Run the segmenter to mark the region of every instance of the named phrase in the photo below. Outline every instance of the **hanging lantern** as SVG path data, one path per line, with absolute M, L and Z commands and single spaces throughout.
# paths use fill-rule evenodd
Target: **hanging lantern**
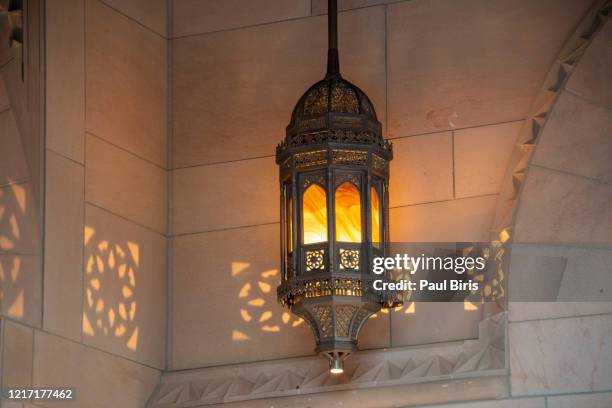
M 340 76 L 337 43 L 337 6 L 335 0 L 329 0 L 328 18 L 329 44 L 327 73 L 324 79 L 311 86 L 297 103 L 286 131 L 286 139 L 277 147 L 276 161 L 280 168 L 281 210 L 281 283 L 277 290 L 279 302 L 306 321 L 312 330 L 317 344 L 316 351 L 328 356 L 332 373 L 342 373 L 344 359 L 357 349 L 357 339 L 365 321 L 382 307 L 393 307 L 402 303 L 399 299 L 374 291 L 372 281 L 382 277 L 372 274 L 372 258 L 387 255 L 389 241 L 388 208 L 389 163 L 392 158 L 392 145 L 383 138 L 380 123 L 370 100 L 359 88 Z

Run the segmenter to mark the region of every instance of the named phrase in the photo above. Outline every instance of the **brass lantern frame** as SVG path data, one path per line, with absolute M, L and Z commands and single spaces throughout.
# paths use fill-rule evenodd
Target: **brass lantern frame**
M 278 301 L 306 321 L 312 330 L 317 344 L 316 351 L 329 357 L 331 372 L 342 372 L 344 359 L 357 349 L 357 339 L 365 321 L 382 307 L 392 307 L 401 304 L 400 296 L 375 291 L 372 285 L 375 278 L 389 280 L 389 276 L 380 276 L 372 274 L 372 259 L 388 255 L 389 249 L 389 162 L 393 159 L 392 144 L 383 138 L 381 125 L 371 102 L 364 92 L 340 76 L 337 43 L 337 8 L 335 0 L 329 0 L 329 43 L 327 76 L 310 87 L 297 103 L 286 131 L 285 140 L 277 146 L 276 161 L 279 166 L 281 222 L 281 283 L 277 290 Z M 361 239 L 357 242 L 341 242 L 336 235 L 336 189 L 348 182 L 359 192 Z M 303 199 L 305 192 L 313 183 L 325 190 L 327 239 L 316 243 L 304 243 Z M 379 242 L 372 242 L 372 190 L 378 195 L 379 215 Z

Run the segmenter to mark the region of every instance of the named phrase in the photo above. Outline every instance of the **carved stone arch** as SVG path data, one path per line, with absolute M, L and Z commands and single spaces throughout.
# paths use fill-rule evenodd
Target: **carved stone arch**
M 593 288 L 583 288 L 583 293 L 572 293 L 563 289 L 563 275 L 570 272 L 564 259 L 578 266 L 589 254 L 606 257 L 599 251 L 612 248 L 612 225 L 605 219 L 610 219 L 610 206 L 598 206 L 591 203 L 612 202 L 612 162 L 609 158 L 612 154 L 612 144 L 609 139 L 609 130 L 612 125 L 612 91 L 609 67 L 611 63 L 612 25 L 609 20 L 612 2 L 603 0 L 581 23 L 552 66 L 524 124 L 507 169 L 493 223 L 491 240 L 504 250 L 503 268 L 505 280 L 512 275 L 506 301 L 512 302 L 509 306 L 510 314 L 527 318 L 557 317 L 564 307 L 562 303 L 545 306 L 526 302 L 606 300 L 598 297 Z M 526 267 L 528 263 L 546 277 L 535 281 Z M 582 273 L 589 273 L 590 268 L 583 263 Z M 544 262 L 552 257 L 560 262 Z M 590 305 L 585 310 L 594 311 Z
M 404 405 L 419 398 L 434 403 L 439 402 L 434 394 L 444 394 L 446 389 L 455 395 L 446 395 L 444 402 L 457 401 L 456 395 L 470 393 L 470 399 L 495 399 L 508 397 L 507 327 L 505 313 L 497 313 L 485 318 L 479 325 L 479 337 L 473 340 L 435 345 L 427 347 L 394 348 L 357 353 L 347 360 L 347 376 L 333 377 L 326 362 L 314 357 L 281 360 L 171 373 L 165 375 L 148 403 L 149 407 L 169 408 L 200 407 L 222 403 L 241 402 L 258 399 L 261 405 L 296 404 L 307 398 L 315 400 L 323 407 L 336 397 L 335 390 L 353 396 L 354 406 L 366 407 L 368 402 L 380 400 L 380 387 L 385 387 L 385 404 Z M 552 118 L 560 107 L 563 94 L 572 97 L 580 70 L 589 66 L 588 55 L 608 39 L 612 28 L 609 22 L 604 26 L 611 3 L 600 2 L 578 27 L 551 68 L 534 103 L 511 158 L 492 226 L 491 240 L 507 251 L 504 260 L 504 268 L 510 266 L 509 255 L 515 241 L 516 227 L 527 209 L 529 191 L 526 187 L 534 175 L 532 169 L 543 166 L 532 160 L 539 143 L 545 141 L 553 123 Z M 415 384 L 444 380 L 444 386 L 435 388 L 433 384 Z M 605 103 L 598 102 L 605 110 L 611 107 Z M 480 391 L 488 393 L 475 395 Z

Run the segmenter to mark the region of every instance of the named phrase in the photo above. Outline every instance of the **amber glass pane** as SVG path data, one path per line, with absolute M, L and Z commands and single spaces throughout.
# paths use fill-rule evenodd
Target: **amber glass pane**
M 290 194 L 289 198 L 288 209 L 288 218 L 287 223 L 288 229 L 287 233 L 288 239 L 288 251 L 289 253 L 293 252 L 293 231 L 292 218 L 293 216 L 292 211 L 293 213 L 292 198 Z
M 327 217 L 326 194 L 325 190 L 315 183 L 307 188 L 303 195 L 303 244 L 309 244 L 327 241 Z
M 336 189 L 335 196 L 335 212 L 336 234 L 336 240 L 342 242 L 348 242 L 357 243 L 361 242 L 361 216 L 360 193 L 353 184 L 346 182 Z
M 375 247 L 380 248 L 380 213 L 379 198 L 378 193 L 375 187 L 371 187 L 371 225 L 372 229 L 371 240 Z

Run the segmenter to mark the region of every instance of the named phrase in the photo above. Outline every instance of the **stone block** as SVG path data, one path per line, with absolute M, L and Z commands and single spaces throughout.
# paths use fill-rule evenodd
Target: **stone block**
M 36 330 L 35 337 L 34 360 L 34 387 L 45 387 L 51 384 L 68 385 L 75 388 L 75 400 L 49 403 L 45 402 L 39 405 L 43 407 L 54 407 L 71 408 L 76 406 L 97 408 L 114 407 L 143 407 L 153 391 L 159 380 L 160 375 L 159 371 L 111 354 L 68 340 Z
M 454 138 L 455 194 L 457 198 L 490 194 L 496 194 L 500 192 L 502 180 L 505 174 L 523 122 L 514 122 L 454 131 Z
M 166 40 L 119 13 L 97 0 L 86 0 L 86 130 L 91 133 L 125 149 L 160 166 L 165 167 L 167 158 L 166 123 L 166 73 Z M 153 2 L 147 1 L 147 6 Z M 117 2 L 126 4 L 131 2 Z
M 450 0 L 414 0 L 394 3 L 388 6 L 388 135 L 395 137 L 524 119 L 547 71 L 565 41 L 590 6 L 590 2 L 579 0 L 546 0 L 534 2 L 529 0 L 472 0 L 465 2 Z
M 446 201 L 437 203 L 430 203 L 394 208 L 390 209 L 390 236 L 392 242 L 488 242 L 497 196 L 488 196 Z
M 82 329 L 84 343 L 109 352 L 161 369 L 165 363 L 166 315 L 166 241 L 163 236 L 95 207 L 88 205 L 86 209 L 86 221 L 84 231 L 84 298 L 82 314 L 83 324 Z
M 47 147 L 80 163 L 84 163 L 85 114 L 85 2 L 81 0 L 51 0 L 46 3 L 46 139 Z
M 214 165 L 192 167 L 173 171 L 173 233 L 178 234 L 269 223 L 279 221 L 279 195 L 278 168 L 272 157 L 232 162 Z
M 166 230 L 166 171 L 159 167 L 137 157 L 95 136 L 87 134 L 85 197 L 87 201 L 164 234 Z
M 612 132 L 612 111 L 603 107 L 589 102 L 569 92 L 563 92 L 556 103 L 548 118 L 537 145 L 532 163 L 545 167 L 591 178 L 607 183 L 612 183 L 612 144 L 609 139 Z
M 452 136 L 451 132 L 442 132 L 393 140 L 394 158 L 390 166 L 391 175 L 389 189 L 391 207 L 420 203 L 448 200 L 453 199 L 453 161 Z
M 542 243 L 551 242 L 572 244 L 577 243 L 586 244 L 591 243 L 606 245 L 612 242 L 612 209 L 609 204 L 612 200 L 612 186 L 583 178 L 535 166 L 531 166 L 523 188 L 515 225 L 515 241 L 520 242 Z
M 611 389 L 612 383 L 612 315 L 541 320 L 509 324 L 509 332 L 511 383 L 511 394 L 517 396 L 596 391 Z
M 48 331 L 79 341 L 81 337 L 83 274 L 84 185 L 84 167 L 57 154 L 47 151 L 45 238 L 45 252 L 44 256 L 45 274 L 44 318 L 43 327 Z
M 205 1 L 193 0 L 173 0 L 173 37 L 192 35 L 256 25 L 309 16 L 311 12 L 310 0 L 261 0 L 257 1 L 231 0 L 209 0 Z
M 274 155 L 274 148 L 283 139 L 294 105 L 309 86 L 322 79 L 325 74 L 327 48 L 326 17 L 300 19 L 245 29 L 177 39 L 173 41 L 174 166 L 181 167 Z M 383 8 L 370 8 L 343 13 L 339 18 L 341 71 L 344 77 L 359 86 L 371 99 L 381 120 L 385 118 L 385 16 Z

